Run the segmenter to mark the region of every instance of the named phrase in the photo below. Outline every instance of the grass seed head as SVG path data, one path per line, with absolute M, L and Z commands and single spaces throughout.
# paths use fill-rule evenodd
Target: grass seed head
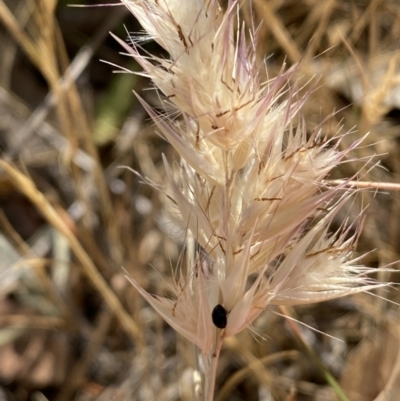
M 324 301 L 380 286 L 365 275 L 373 270 L 352 263 L 352 253 L 357 237 L 357 231 L 351 235 L 344 227 L 332 234 L 329 230 L 332 220 L 351 193 L 340 188 L 326 188 L 324 181 L 333 168 L 339 164 L 349 150 L 340 151 L 335 143 L 325 140 L 319 128 L 309 133 L 303 120 L 295 124 L 294 120 L 309 95 L 300 95 L 289 83 L 296 71 L 295 67 L 266 82 L 261 82 L 255 53 L 257 33 L 251 30 L 249 36 L 238 19 L 238 1 L 229 1 L 227 10 L 223 12 L 215 0 L 195 0 L 188 2 L 176 0 L 121 0 L 140 21 L 148 34 L 170 54 L 169 60 L 142 53 L 135 41 L 125 47 L 143 68 L 170 105 L 183 116 L 181 122 L 159 115 L 141 98 L 142 103 L 165 137 L 180 155 L 182 163 L 173 167 L 164 159 L 168 182 L 165 191 L 183 227 L 187 227 L 208 257 L 206 268 L 199 268 L 199 262 L 192 266 L 175 290 L 175 300 L 149 294 L 132 279 L 133 284 L 170 325 L 207 354 L 212 348 L 216 330 L 223 329 L 224 336 L 234 335 L 250 325 L 259 314 L 270 305 L 294 305 Z

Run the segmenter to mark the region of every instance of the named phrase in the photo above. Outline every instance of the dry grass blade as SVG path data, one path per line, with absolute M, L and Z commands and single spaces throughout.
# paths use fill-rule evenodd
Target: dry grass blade
M 346 187 L 350 187 L 368 189 L 377 190 L 400 191 L 400 184 L 396 183 L 382 182 L 353 181 L 339 180 L 330 180 L 326 182 L 329 185 L 341 185 L 345 184 Z
M 232 375 L 224 384 L 218 392 L 217 396 L 215 397 L 215 401 L 223 401 L 227 399 L 231 391 L 236 388 L 241 381 L 246 379 L 246 377 L 252 374 L 258 375 L 257 371 L 261 365 L 266 365 L 266 367 L 273 364 L 277 362 L 294 359 L 298 356 L 298 352 L 294 351 L 283 351 L 285 352 L 278 353 L 271 355 L 266 356 L 249 363 L 249 365 Z
M 0 20 L 2 23 L 14 37 L 19 44 L 29 56 L 32 61 L 40 67 L 41 64 L 40 56 L 37 49 L 35 45 L 23 31 L 6 5 L 3 0 L 0 0 Z
M 276 14 L 272 8 L 270 3 L 266 1 L 260 0 L 254 0 L 255 7 L 256 7 L 259 14 L 263 19 L 266 26 L 269 30 L 271 30 L 277 41 L 282 47 L 288 56 L 288 57 L 293 63 L 297 63 L 302 59 L 302 55 L 295 42 L 289 33 L 280 19 Z
M 121 8 L 118 8 L 96 34 L 89 42 L 82 47 L 70 64 L 63 77 L 61 77 L 60 83 L 62 90 L 67 92 L 85 70 L 94 54 L 108 33 L 122 18 L 127 13 L 125 9 Z M 21 145 L 14 150 L 15 154 L 19 150 L 23 143 L 24 138 L 26 139 L 35 132 L 40 125 L 44 122 L 50 111 L 58 101 L 54 93 L 50 92 L 46 97 L 42 104 L 35 110 L 16 134 L 17 138 L 21 138 Z
M 31 316 L 19 315 L 14 314 L 12 315 L 2 315 L 0 318 L 0 326 L 6 326 L 16 328 L 35 329 L 33 328 L 46 329 L 61 329 L 65 327 L 65 323 L 63 319 L 54 317 L 44 317 L 36 316 L 34 321 Z
M 135 342 L 143 343 L 142 334 L 138 327 L 125 310 L 116 296 L 107 284 L 90 258 L 80 244 L 75 236 L 56 211 L 37 188 L 30 178 L 20 172 L 10 164 L 0 159 L 0 167 L 10 176 L 13 183 L 38 209 L 49 223 L 66 237 L 72 250 L 80 262 L 85 273 L 102 296 L 109 307 L 120 321 L 122 325 Z

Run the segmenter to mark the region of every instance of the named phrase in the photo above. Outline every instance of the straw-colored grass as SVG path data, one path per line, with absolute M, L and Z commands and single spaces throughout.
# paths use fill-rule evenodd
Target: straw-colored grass
M 165 153 L 170 160 L 179 160 L 167 144 L 159 135 L 131 91 L 139 92 L 155 108 L 162 105 L 154 91 L 144 91 L 151 84 L 143 78 L 113 73 L 114 67 L 99 62 L 99 58 L 135 71 L 140 68 L 120 53 L 121 47 L 107 35 L 109 30 L 124 39 L 128 32 L 139 32 L 141 26 L 121 7 L 71 8 L 67 0 L 0 0 L 0 390 L 6 399 L 19 401 L 45 399 L 60 401 L 97 399 L 168 400 L 192 400 L 193 368 L 196 364 L 195 349 L 169 328 L 126 281 L 122 267 L 151 293 L 171 295 L 163 277 L 171 276 L 181 257 L 183 234 L 164 209 L 157 194 L 123 166 L 129 166 L 158 184 L 166 180 L 160 154 Z M 360 137 L 370 133 L 360 147 L 328 178 L 335 180 L 352 177 L 363 168 L 356 178 L 369 183 L 340 216 L 352 219 L 367 207 L 357 250 L 367 266 L 397 269 L 400 250 L 400 195 L 398 188 L 400 173 L 399 111 L 400 107 L 400 3 L 396 0 L 351 1 L 347 0 L 253 0 L 253 14 L 247 1 L 242 2 L 241 16 L 249 24 L 253 16 L 261 26 L 257 51 L 260 61 L 265 55 L 270 77 L 278 73 L 284 59 L 290 65 L 299 62 L 299 82 L 319 82 L 304 109 L 304 117 L 310 130 L 324 120 L 324 132 L 331 138 L 339 129 L 353 132 L 340 142 L 343 149 Z M 227 340 L 220 357 L 215 400 L 335 401 L 397 401 L 400 390 L 400 342 L 399 295 L 395 285 L 372 294 L 361 294 L 339 300 L 263 314 L 254 324 L 254 332 L 246 331 Z M 397 283 L 398 275 L 382 271 L 377 279 Z M 156 54 L 162 51 L 152 42 L 142 44 Z M 305 324 L 282 318 L 282 313 Z

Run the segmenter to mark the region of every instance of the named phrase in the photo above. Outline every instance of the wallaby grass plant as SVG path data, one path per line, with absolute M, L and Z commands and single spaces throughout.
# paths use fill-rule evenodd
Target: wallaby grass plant
M 353 253 L 360 228 L 345 220 L 334 234 L 330 232 L 332 220 L 356 190 L 346 185 L 330 186 L 326 178 L 362 140 L 358 140 L 346 149 L 338 151 L 338 144 L 345 133 L 328 139 L 318 125 L 308 134 L 305 119 L 295 121 L 310 93 L 300 95 L 291 80 L 296 70 L 296 66 L 261 83 L 256 55 L 258 31 L 253 27 L 248 34 L 240 20 L 238 1 L 229 1 L 225 11 L 216 0 L 199 0 L 184 4 L 175 0 L 122 0 L 125 6 L 137 17 L 149 36 L 168 52 L 170 59 L 156 56 L 140 51 L 140 40 L 132 37 L 129 44 L 119 41 L 129 54 L 143 67 L 145 76 L 151 79 L 170 108 L 169 115 L 158 114 L 138 95 L 140 101 L 164 136 L 179 154 L 181 161 L 172 165 L 163 157 L 168 182 L 167 186 L 152 185 L 164 194 L 174 216 L 197 244 L 198 250 L 191 258 L 186 268 L 179 271 L 171 290 L 173 298 L 148 293 L 132 278 L 128 278 L 142 295 L 173 328 L 199 348 L 204 378 L 204 400 L 213 401 L 218 359 L 223 341 L 249 327 L 262 311 L 274 306 L 307 304 L 337 298 L 386 286 L 369 277 L 378 270 L 361 265 Z
M 385 266 L 399 259 L 398 200 L 398 183 L 398 72 L 399 2 L 395 0 L 347 1 L 337 0 L 229 1 L 117 1 L 114 8 L 94 0 L 95 8 L 70 8 L 68 0 L 0 0 L 0 231 L 0 390 L 6 398 L 21 401 L 42 398 L 58 401 L 119 398 L 141 400 L 285 400 L 397 400 L 400 367 L 398 311 L 399 293 L 382 284 L 398 280 Z M 127 74 L 111 74 L 112 69 L 99 58 L 126 69 Z M 110 30 L 122 40 L 125 54 L 119 55 L 121 45 L 108 35 Z M 148 126 L 142 104 L 156 124 Z M 121 266 L 126 270 L 137 292 L 126 281 Z M 141 21 L 142 30 L 127 8 Z M 153 84 L 159 91 L 143 91 Z M 130 166 L 137 175 L 118 166 Z

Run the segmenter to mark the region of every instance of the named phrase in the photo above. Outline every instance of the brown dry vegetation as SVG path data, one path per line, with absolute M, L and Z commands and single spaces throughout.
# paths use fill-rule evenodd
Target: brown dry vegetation
M 152 293 L 165 294 L 168 290 L 163 277 L 170 275 L 182 250 L 182 233 L 166 215 L 157 194 L 121 165 L 131 167 L 160 184 L 165 179 L 160 154 L 174 155 L 165 141 L 159 137 L 131 90 L 141 92 L 154 107 L 161 105 L 155 91 L 143 91 L 150 83 L 138 76 L 112 73 L 116 68 L 100 62 L 99 58 L 135 71 L 139 69 L 108 35 L 109 30 L 124 38 L 141 27 L 122 7 L 68 8 L 71 3 L 90 4 L 90 0 L 0 0 L 0 399 L 17 401 L 34 400 L 193 400 L 191 389 L 195 350 L 169 328 L 126 281 L 121 265 Z M 269 74 L 273 77 L 286 57 L 288 66 L 300 61 L 298 80 L 306 82 L 313 77 L 319 82 L 306 107 L 304 117 L 310 129 L 336 111 L 324 126 L 327 136 L 352 131 L 341 143 L 344 148 L 369 131 L 369 136 L 351 156 L 362 161 L 347 160 L 330 178 L 354 177 L 369 182 L 394 184 L 400 181 L 400 2 L 396 0 L 253 0 L 254 19 L 261 24 L 258 52 L 261 61 L 266 54 Z M 331 338 L 268 311 L 256 323 L 253 333 L 248 331 L 227 340 L 220 362 L 216 400 L 357 401 L 396 401 L 400 399 L 400 345 L 399 292 L 394 288 L 380 291 L 377 297 L 365 294 L 315 305 L 279 311 L 338 339 Z M 400 191 L 370 189 L 359 194 L 345 212 L 353 220 L 368 204 L 358 250 L 367 266 L 381 267 L 400 259 Z M 243 1 L 242 16 L 250 24 L 250 3 Z M 397 282 L 397 274 L 382 273 L 378 280 Z M 161 51 L 153 42 L 144 45 L 153 52 Z

